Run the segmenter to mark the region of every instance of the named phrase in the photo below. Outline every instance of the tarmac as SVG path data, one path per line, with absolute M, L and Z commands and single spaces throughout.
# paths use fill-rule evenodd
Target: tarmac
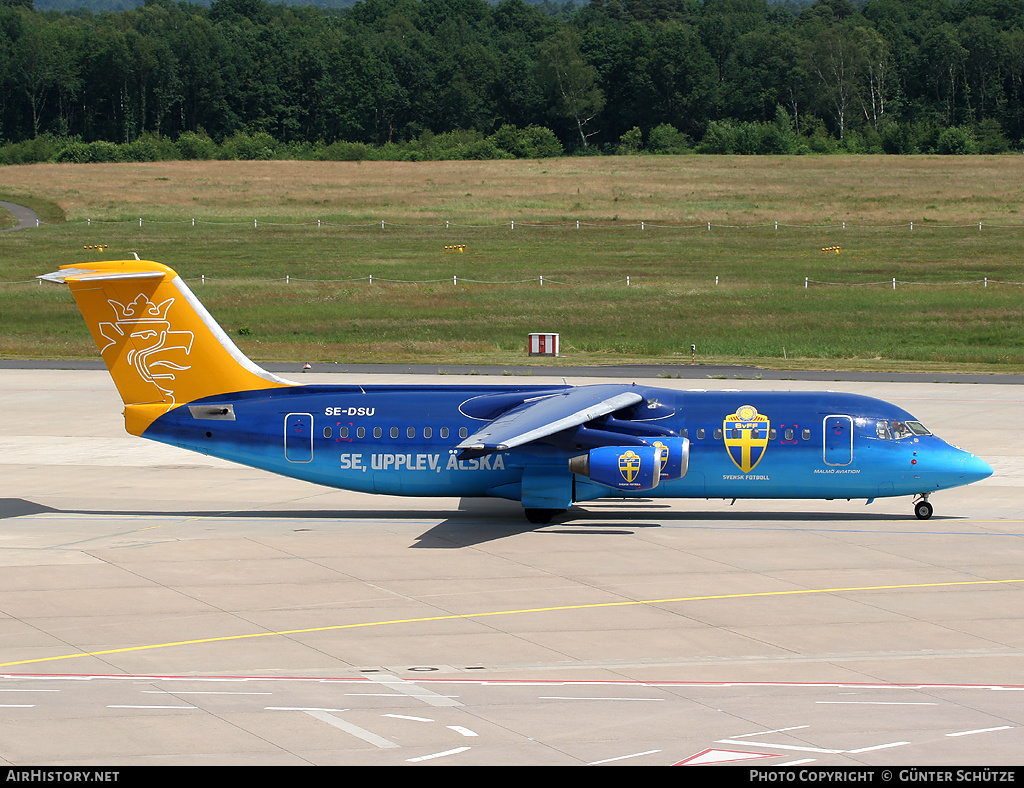
M 0 230 L 0 232 L 6 232 L 29 228 L 38 226 L 40 218 L 36 213 L 27 207 L 4 201 L 0 201 L 0 208 L 10 213 L 17 222 L 14 226 Z
M 1014 381 L 770 380 L 735 371 L 690 380 L 653 374 L 643 381 L 670 388 L 833 389 L 879 396 L 909 410 L 938 435 L 987 459 L 996 473 L 978 484 L 933 495 L 934 518 L 916 521 L 910 499 L 836 501 L 652 500 L 585 503 L 547 527 L 527 524 L 518 504 L 501 501 L 373 496 L 323 488 L 134 438 L 124 432 L 119 399 L 106 373 L 95 369 L 19 369 L 5 366 L 0 374 L 0 762 L 9 765 L 653 765 L 726 763 L 758 768 L 783 765 L 1019 765 L 1024 759 L 1024 448 L 1024 390 Z M 409 382 L 407 374 L 356 372 L 300 373 L 302 382 Z M 544 382 L 537 369 L 529 376 L 474 377 L 472 383 Z M 568 382 L 593 383 L 622 376 L 586 377 L 567 367 Z M 453 384 L 466 378 L 420 374 L 414 380 Z

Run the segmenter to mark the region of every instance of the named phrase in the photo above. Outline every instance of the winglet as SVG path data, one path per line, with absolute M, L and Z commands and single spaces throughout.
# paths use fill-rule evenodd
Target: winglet
M 167 266 L 146 260 L 122 260 L 64 267 L 39 279 L 68 284 L 126 407 L 126 428 L 138 435 L 156 418 L 177 405 L 212 395 L 295 385 L 272 374 L 247 359 L 175 272 Z

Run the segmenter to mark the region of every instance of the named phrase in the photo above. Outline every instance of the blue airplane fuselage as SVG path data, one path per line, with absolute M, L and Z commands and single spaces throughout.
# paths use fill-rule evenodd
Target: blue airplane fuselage
M 842 393 L 681 391 L 643 386 L 627 387 L 643 400 L 630 414 L 630 424 L 665 429 L 689 439 L 689 464 L 684 476 L 642 491 L 616 490 L 569 471 L 568 460 L 584 452 L 571 433 L 517 447 L 468 457 L 455 446 L 516 402 L 569 390 L 568 386 L 512 387 L 466 386 L 309 386 L 267 391 L 251 391 L 207 397 L 169 411 L 147 428 L 144 437 L 323 485 L 371 493 L 425 496 L 490 496 L 522 500 L 525 507 L 567 508 L 572 502 L 607 497 L 774 498 L 868 498 L 927 494 L 981 479 L 992 473 L 987 463 L 923 430 L 894 437 L 892 424 L 918 424 L 909 412 L 876 398 Z M 748 421 L 737 426 L 739 413 Z

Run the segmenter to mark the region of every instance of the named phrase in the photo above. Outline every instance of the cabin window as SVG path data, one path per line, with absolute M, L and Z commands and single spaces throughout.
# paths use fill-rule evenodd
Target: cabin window
M 681 430 L 681 437 L 685 438 L 689 438 L 689 432 L 688 428 L 685 428 Z
M 361 439 L 365 437 L 365 428 L 361 426 L 357 428 L 356 432 L 357 438 Z
M 426 426 L 423 430 L 423 437 L 426 439 L 430 439 L 432 436 L 432 428 Z
M 468 437 L 468 429 L 465 427 L 461 427 L 459 430 L 459 437 L 464 439 L 464 438 Z
M 697 431 L 697 438 L 702 441 L 705 437 L 705 429 L 703 428 L 698 428 Z
M 390 437 L 393 439 L 397 439 L 399 436 L 399 429 L 396 427 L 392 427 L 390 430 Z
M 379 440 L 382 436 L 382 428 L 378 426 L 373 429 L 373 437 Z M 363 428 L 358 428 L 361 430 Z
M 408 427 L 406 433 L 408 438 L 415 438 L 416 434 L 416 430 L 415 427 Z
M 791 428 L 786 428 L 784 434 L 784 439 L 787 441 L 792 441 L 794 438 L 794 430 Z
M 449 436 L 449 428 L 443 426 L 440 430 L 440 437 L 443 439 L 447 439 Z
M 716 428 L 714 431 L 713 435 L 715 440 L 719 440 L 723 437 L 723 433 L 721 428 Z
M 809 429 L 804 429 L 802 432 L 802 436 L 803 440 L 810 440 L 811 436 L 811 430 Z
M 339 437 L 345 439 L 349 438 L 349 428 L 346 426 L 340 428 L 339 433 Z
M 769 430 L 769 440 L 775 440 L 777 437 L 777 430 L 773 428 Z
M 328 439 L 332 437 L 332 430 L 330 426 L 326 426 L 323 430 L 323 437 Z

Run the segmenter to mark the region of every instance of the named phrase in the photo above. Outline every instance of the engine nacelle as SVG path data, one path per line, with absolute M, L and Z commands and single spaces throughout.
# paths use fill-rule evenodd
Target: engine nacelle
M 686 474 L 688 467 L 689 441 L 687 438 L 675 437 L 660 437 L 651 440 L 653 446 L 662 448 L 661 469 L 660 476 L 662 480 L 670 481 L 682 478 Z
M 588 454 L 569 459 L 569 469 L 574 473 L 588 477 L 596 482 L 618 490 L 627 491 L 642 491 L 652 489 L 659 483 L 661 476 L 661 459 L 663 448 L 655 446 L 608 446 L 591 449 Z

